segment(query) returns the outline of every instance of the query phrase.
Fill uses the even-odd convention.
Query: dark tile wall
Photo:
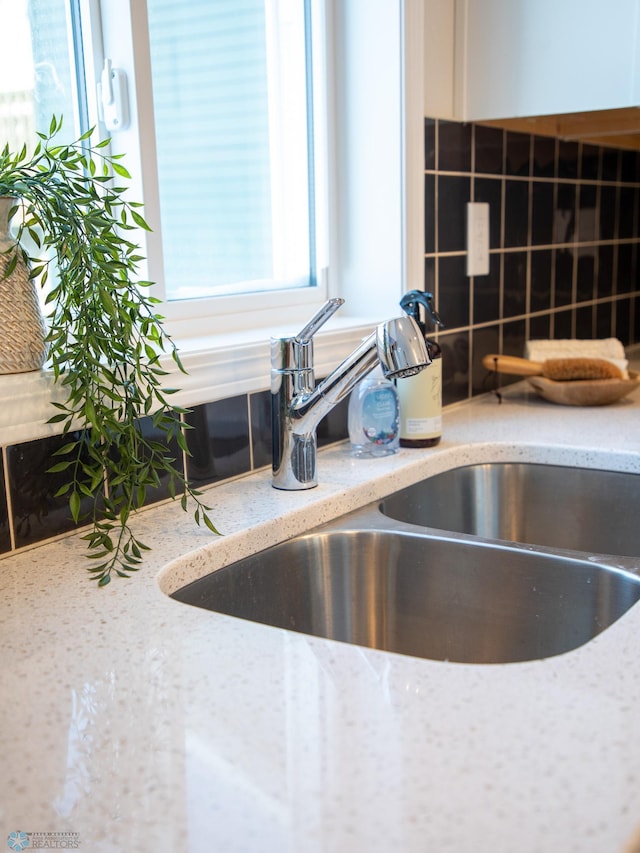
[[[425,119],[425,289],[433,292],[447,329],[438,337],[443,349],[443,401],[446,406],[490,389],[493,381],[481,365],[482,356],[491,351],[522,355],[526,338],[618,336],[625,344],[640,342],[640,156],[635,153],[498,130],[492,127]],[[186,418],[189,455],[184,459],[176,445],[172,451],[196,487],[215,483],[271,464],[270,394],[267,390],[196,406]],[[75,529],[64,498],[55,497],[59,483],[47,471],[62,438],[52,437],[3,448],[0,477],[0,555]],[[487,276],[466,277],[466,203],[479,200],[490,204],[490,270]],[[347,438],[347,400],[321,422],[318,432],[320,446]],[[168,497],[166,482],[146,496],[150,504]],[[151,422],[142,424],[146,434],[153,438]]]
[[[487,390],[492,380],[481,365],[482,357],[490,351],[522,355],[526,339],[617,337],[626,345],[640,341],[640,153],[500,130],[489,126],[425,119],[425,289],[435,293],[438,310],[447,328],[438,338],[443,348],[443,403],[451,404]],[[488,276],[466,277],[466,203],[472,201],[490,204],[490,268]]]
[[[68,509],[66,497],[57,495],[58,490],[68,480],[65,473],[48,473],[48,469],[57,461],[56,452],[72,438],[80,438],[81,434],[75,433],[67,436],[54,436],[10,446],[6,450],[7,477],[11,499],[11,526],[15,547],[27,546],[57,535],[74,530],[75,525]],[[84,497],[80,512],[88,512],[93,502]]]
[[[186,470],[189,481],[197,488],[216,483],[271,464],[271,429],[270,392],[262,391],[196,406],[184,417],[189,455],[183,454],[174,440],[169,448],[179,470]],[[55,495],[65,479],[65,474],[52,474],[47,471],[56,462],[55,453],[69,438],[52,436],[6,447],[0,461],[0,554],[5,556],[18,549],[39,544],[62,534],[74,532],[76,528],[69,512],[66,497]],[[344,401],[323,420],[318,430],[318,442],[321,447],[348,437],[347,412],[348,401]],[[167,479],[162,477],[159,487],[147,490],[146,504],[150,505],[169,498],[170,492]],[[147,417],[141,424],[142,433],[150,440],[158,440],[161,436],[155,432],[151,419]],[[9,484],[10,504],[7,499],[5,483]],[[83,510],[89,511],[92,501],[86,501]]]

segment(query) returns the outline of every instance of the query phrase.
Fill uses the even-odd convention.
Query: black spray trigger
[[[426,292],[417,290],[412,290],[403,295],[400,301],[400,307],[419,324],[424,333],[426,329],[426,319],[429,318],[433,325],[434,329],[445,327],[433,304],[433,296],[430,292]],[[423,320],[420,315],[420,306],[424,306],[425,319]]]

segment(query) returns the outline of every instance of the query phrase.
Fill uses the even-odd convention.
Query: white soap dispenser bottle
[[[409,292],[402,297],[400,305],[419,325],[425,337],[425,342],[432,361],[429,366],[414,376],[398,379],[396,383],[400,406],[400,447],[421,448],[435,446],[440,442],[442,433],[442,350],[438,344],[427,337],[426,322],[427,317],[435,329],[442,328],[443,324],[433,305],[433,297],[431,293],[415,290]],[[420,318],[420,306],[424,307],[425,321]]]

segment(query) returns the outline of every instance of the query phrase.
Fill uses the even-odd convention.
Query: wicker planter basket
[[[16,203],[16,199],[11,197],[0,197],[0,374],[18,373],[39,370],[45,361],[47,348],[45,343],[46,329],[39,303],[35,284],[30,280],[28,268],[21,255],[14,270],[5,278],[5,272],[12,256],[10,251],[16,244],[9,232],[8,215],[10,210]]]

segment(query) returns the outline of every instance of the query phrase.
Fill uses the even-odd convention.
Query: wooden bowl
[[[629,379],[580,380],[572,381],[555,381],[539,376],[527,377],[527,380],[539,396],[548,401],[562,405],[585,406],[594,406],[607,405],[620,400],[640,385],[640,374],[629,370]]]

